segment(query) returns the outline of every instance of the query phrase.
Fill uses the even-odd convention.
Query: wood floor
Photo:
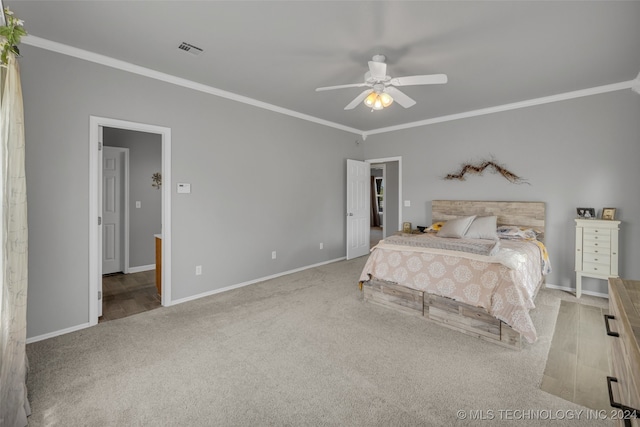
[[[370,230],[370,246],[371,248],[377,244],[381,239],[382,241],[383,231],[382,227],[371,227]]]
[[[99,322],[103,322],[125,317],[157,308],[161,306],[161,300],[155,285],[155,270],[129,274],[116,273],[116,274],[103,276],[103,316],[99,318]]]
[[[540,388],[545,391],[567,400],[595,410],[611,410],[608,394],[606,378],[610,373],[608,342],[603,317],[608,311],[604,305],[600,307],[562,300],[550,349],[546,366]]]

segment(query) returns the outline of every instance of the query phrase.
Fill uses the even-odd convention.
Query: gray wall
[[[129,267],[136,267],[146,266],[155,264],[155,240],[154,235],[162,232],[162,203],[161,190],[152,186],[152,174],[162,172],[162,151],[161,136],[157,134],[105,127],[103,134],[104,145],[125,148],[129,148],[129,180],[130,184],[129,193],[129,222],[130,235],[129,244]],[[140,208],[136,208],[136,201],[141,202]]]
[[[403,207],[403,220],[418,224],[431,224],[431,199],[501,200],[546,201],[547,244],[553,269],[547,282],[558,286],[575,287],[574,264],[576,207],[595,207],[599,213],[603,207],[617,207],[617,219],[622,220],[620,238],[620,275],[632,279],[640,279],[640,200],[638,186],[640,179],[640,96],[630,90],[616,92],[443,123],[384,134],[369,136],[365,142],[365,158],[403,157],[403,200],[411,200],[411,207]],[[500,176],[486,172],[481,176],[469,176],[466,181],[446,181],[441,178],[449,173],[458,171],[462,163],[489,159],[493,157],[513,172],[527,179],[529,184],[511,184]],[[606,293],[606,282],[584,278],[583,290]]]
[[[29,255],[28,338],[83,325],[88,322],[89,141],[89,116],[93,115],[169,127],[172,131],[172,183],[163,183],[172,186],[172,269],[173,299],[179,299],[345,256],[346,158],[363,160],[363,147],[354,143],[354,135],[319,125],[29,46],[23,46],[21,62],[23,92],[25,108],[26,160],[29,212]],[[176,182],[191,182],[192,194],[175,194]],[[195,265],[203,265],[203,275],[195,276]],[[270,259],[272,250],[277,250],[277,260]]]

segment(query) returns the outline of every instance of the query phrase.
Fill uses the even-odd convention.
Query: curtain
[[[371,192],[371,210],[370,227],[378,227],[382,224],[380,224],[379,208],[377,195],[376,180],[374,176],[371,176],[371,186],[370,184]]]
[[[23,103],[19,68],[15,55],[9,52],[7,66],[2,75],[2,94],[0,100],[0,148],[2,191],[2,209],[0,213],[2,244],[0,248],[2,268],[0,302],[0,424],[4,426],[26,426],[30,409],[27,397],[26,379],[27,369],[26,346],[27,267],[27,208],[25,166],[25,151]]]

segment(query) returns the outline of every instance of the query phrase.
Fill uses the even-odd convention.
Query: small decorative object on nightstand
[[[412,226],[410,222],[403,222],[403,233],[411,234],[412,232]]]
[[[594,219],[596,218],[595,213],[595,208],[582,208],[578,207],[580,208],[576,208],[577,214],[579,218],[590,219]]]
[[[576,297],[580,298],[582,290],[582,277],[584,276],[606,280],[611,277],[618,277],[618,234],[620,221],[610,220],[588,219],[575,219],[576,225],[576,253],[575,260],[576,282]]]
[[[615,218],[616,208],[603,208],[602,213],[602,219],[605,220],[614,220]]]

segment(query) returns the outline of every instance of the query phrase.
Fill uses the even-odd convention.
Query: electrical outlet
[[[272,251],[272,259],[276,259],[276,251]]]
[[[141,208],[141,203],[140,201],[137,201],[135,202],[136,208]]]
[[[196,266],[195,270],[195,274],[198,275],[202,275],[202,266],[198,265],[199,266]]]
[[[323,247],[323,243],[320,243],[319,245],[319,249],[321,249],[322,251]]]

